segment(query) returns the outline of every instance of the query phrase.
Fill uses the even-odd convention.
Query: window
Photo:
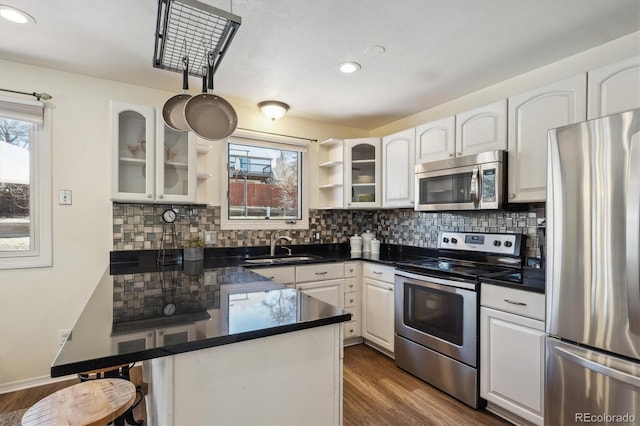
[[[227,140],[225,153],[224,180],[226,184],[222,198],[222,216],[221,225],[222,229],[308,229],[308,213],[305,188],[306,182],[306,145],[300,145],[300,140],[295,144],[284,138],[275,138],[253,133],[248,137],[245,133],[236,134]]]
[[[51,266],[51,206],[50,113],[41,102],[9,98],[0,96],[0,269]]]

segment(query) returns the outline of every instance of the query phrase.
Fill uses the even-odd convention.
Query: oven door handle
[[[471,200],[477,209],[479,202],[479,183],[478,181],[479,169],[476,165],[473,169],[472,174],[470,188],[470,196]]]
[[[422,275],[400,270],[396,270],[395,275],[398,276],[414,280],[415,283],[425,287],[436,288],[443,288],[440,286],[444,286],[466,290],[476,291],[476,284],[460,280],[458,282],[454,276],[449,279],[445,279]],[[400,288],[397,284],[395,288]]]

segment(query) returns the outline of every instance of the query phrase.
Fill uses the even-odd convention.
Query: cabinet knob
[[[157,197],[161,199],[163,198],[163,195],[161,194]]]
[[[353,333],[354,331],[353,327],[352,329],[351,327],[350,332]]]
[[[393,291],[393,288],[388,288],[388,291]]]
[[[350,299],[350,301],[349,299],[350,303],[354,303],[354,299]]]
[[[148,198],[152,198],[152,195],[151,194],[147,194],[146,197]]]
[[[448,156],[450,157],[454,157],[454,154],[453,153],[449,153]]]
[[[509,193],[509,199],[513,199],[517,196],[516,195],[515,193],[511,193],[510,195]]]
[[[457,152],[456,155],[461,156],[464,154],[461,152]]]

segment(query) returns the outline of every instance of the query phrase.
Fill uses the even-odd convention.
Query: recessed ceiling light
[[[0,16],[12,22],[22,24],[35,24],[36,22],[34,18],[30,15],[25,12],[15,8],[6,5],[0,4]]]
[[[348,73],[346,74],[353,73],[358,71],[362,68],[361,67],[358,63],[354,62],[343,62],[338,65],[338,69],[343,73]]]

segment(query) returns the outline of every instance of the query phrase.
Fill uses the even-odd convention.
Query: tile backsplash
[[[355,233],[359,234],[370,228],[383,243],[435,248],[439,230],[478,232],[518,233],[527,235],[526,257],[540,257],[536,230],[537,224],[545,218],[545,209],[543,204],[529,204],[527,211],[435,212],[417,212],[411,209],[371,210],[310,210],[309,229],[286,231],[293,239],[293,244],[332,243],[344,243]],[[113,250],[130,250],[159,249],[163,230],[162,214],[167,205],[113,203]],[[204,206],[174,206],[178,211],[178,218],[175,223],[176,232],[179,242],[188,234],[202,234],[206,231],[216,231],[216,247],[235,247],[269,245],[271,230],[220,230],[220,207]],[[315,239],[316,232],[320,234],[320,240]]]

